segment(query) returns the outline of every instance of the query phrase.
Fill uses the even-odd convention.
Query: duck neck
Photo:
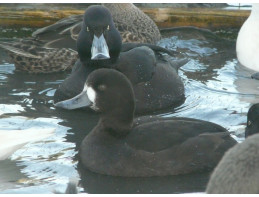
[[[127,135],[130,131],[132,127],[134,114],[135,106],[131,107],[132,106],[125,106],[124,109],[120,108],[115,109],[105,113],[102,113],[100,120],[100,124],[103,126],[104,130],[115,137],[122,137]]]
[[[251,18],[259,20],[259,3],[255,3],[253,4],[252,5],[252,9],[250,17]]]
[[[116,57],[111,57],[110,59],[104,60],[92,60],[89,58],[80,58],[80,60],[83,64],[84,66],[91,67],[94,69],[103,68],[113,68],[113,67],[117,61],[118,60],[118,56],[114,56]]]

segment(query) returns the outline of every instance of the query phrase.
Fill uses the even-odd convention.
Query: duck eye
[[[107,86],[102,84],[98,86],[98,88],[101,92],[102,91],[106,90],[107,87],[105,87]]]
[[[249,120],[247,124],[249,126],[253,123]]]
[[[87,25],[86,30],[88,33],[89,31],[89,29]]]

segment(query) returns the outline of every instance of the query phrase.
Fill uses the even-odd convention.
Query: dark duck
[[[7,51],[11,61],[15,64],[16,70],[29,73],[49,73],[60,72],[72,69],[78,57],[76,49],[76,41],[82,25],[83,15],[72,15],[72,16],[62,19],[54,24],[37,30],[33,33],[31,38],[21,39],[10,42],[0,42],[0,46]],[[124,42],[155,43],[161,39],[161,36],[158,28],[154,22],[144,13],[133,4],[117,4],[109,3],[103,5],[111,11],[115,24],[118,29]]]
[[[185,99],[184,92],[184,87],[183,83],[178,75],[178,68],[188,62],[186,59],[171,61],[168,55],[161,55],[162,52],[171,55],[175,54],[173,52],[164,48],[150,44],[128,43],[122,44],[121,37],[113,22],[112,17],[108,9],[103,6],[90,6],[85,12],[81,30],[77,40],[77,47],[79,58],[71,74],[59,87],[55,93],[54,98],[54,103],[74,97],[82,91],[87,76],[93,71],[100,68],[108,68],[115,69],[126,75],[133,85],[136,101],[136,113],[144,113],[177,106],[183,103]]]
[[[220,160],[226,150],[236,144],[235,140],[231,138],[227,130],[220,126],[210,122],[188,118],[175,117],[165,118],[154,116],[145,116],[134,119],[135,104],[134,93],[131,83],[125,75],[113,69],[102,68],[92,72],[85,83],[83,90],[80,94],[71,99],[57,103],[56,105],[70,109],[84,106],[88,106],[100,114],[100,119],[97,125],[83,140],[79,151],[80,161],[87,169],[98,173],[115,176],[136,177],[165,176],[182,174],[212,170]]]
[[[137,7],[133,4],[129,3],[103,3],[104,6],[109,9],[113,19],[116,28],[120,33],[123,42],[127,42],[148,43],[155,44],[161,39],[161,35],[159,30],[157,26],[153,20]],[[48,47],[57,48],[71,48],[76,50],[76,41],[82,26],[83,20],[83,15],[73,15],[66,18],[64,18],[51,25],[41,28],[34,32],[33,32],[32,36],[39,40],[44,41]]]
[[[259,103],[252,105],[249,109],[247,116],[247,123],[245,131],[245,140],[241,143],[237,144],[226,152],[221,160],[211,175],[210,179],[207,186],[206,193],[239,194],[258,194],[259,192],[258,181],[259,183],[259,173],[258,169],[259,163],[259,142]]]

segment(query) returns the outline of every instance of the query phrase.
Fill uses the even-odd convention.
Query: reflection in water
[[[20,172],[22,170],[23,166],[17,166],[15,161],[7,160],[4,160],[0,161],[0,182],[0,190],[13,189],[17,187],[17,185],[16,181],[18,180],[25,179],[26,177],[25,175]]]
[[[18,113],[25,110],[24,109],[24,108],[19,105],[15,104],[16,105],[1,104],[0,105],[0,115],[7,113]]]
[[[205,189],[209,173],[164,177],[144,178],[130,178],[114,177],[96,174],[81,168],[77,161],[77,152],[81,142],[86,135],[97,124],[98,115],[83,109],[70,111],[54,108],[53,103],[53,95],[59,84],[67,77],[68,73],[46,74],[29,74],[16,72],[13,65],[8,62],[5,52],[0,50],[0,129],[24,129],[32,127],[41,128],[56,128],[55,135],[41,142],[28,144],[13,154],[9,160],[0,162],[0,193],[52,193],[54,189],[63,192],[69,179],[74,178],[81,179],[81,191],[92,193],[174,193],[201,192]],[[189,117],[211,121],[226,127],[238,141],[242,141],[244,137],[244,124],[246,120],[246,114],[251,103],[258,102],[259,84],[250,78],[252,71],[243,68],[237,63],[235,52],[235,42],[220,38],[208,31],[195,28],[176,28],[163,34],[165,38],[158,44],[169,49],[180,51],[180,55],[173,58],[187,57],[190,61],[180,69],[180,75],[185,83],[186,101],[180,107],[160,112],[159,116],[180,116]]]
[[[123,193],[121,194],[130,193],[137,193],[141,194],[146,193],[184,193],[196,191],[197,192],[203,192],[206,188],[206,184],[209,178],[209,173],[201,173],[185,175],[176,176],[154,177],[137,178],[133,177],[115,177],[94,173],[82,167],[80,162],[78,166],[78,170],[81,175],[81,179],[80,183],[83,187],[87,193]]]

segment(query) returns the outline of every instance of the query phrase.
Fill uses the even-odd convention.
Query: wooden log
[[[167,28],[181,26],[193,26],[211,29],[230,28],[239,28],[250,14],[250,10],[235,10],[208,8],[144,8],[140,8],[155,21],[159,28]],[[60,9],[37,9],[37,7],[34,9],[15,9],[15,5],[13,6],[7,6],[1,3],[0,8],[0,26],[5,27],[37,27],[37,28],[49,25],[65,17],[76,14],[83,14],[85,9],[87,6],[83,4],[80,8],[67,7]]]
[[[240,28],[251,12],[248,10],[230,10],[224,9],[202,8],[161,8],[145,9],[144,7],[143,11],[153,19],[160,28],[166,28],[182,26],[192,26],[210,29],[234,28]]]

